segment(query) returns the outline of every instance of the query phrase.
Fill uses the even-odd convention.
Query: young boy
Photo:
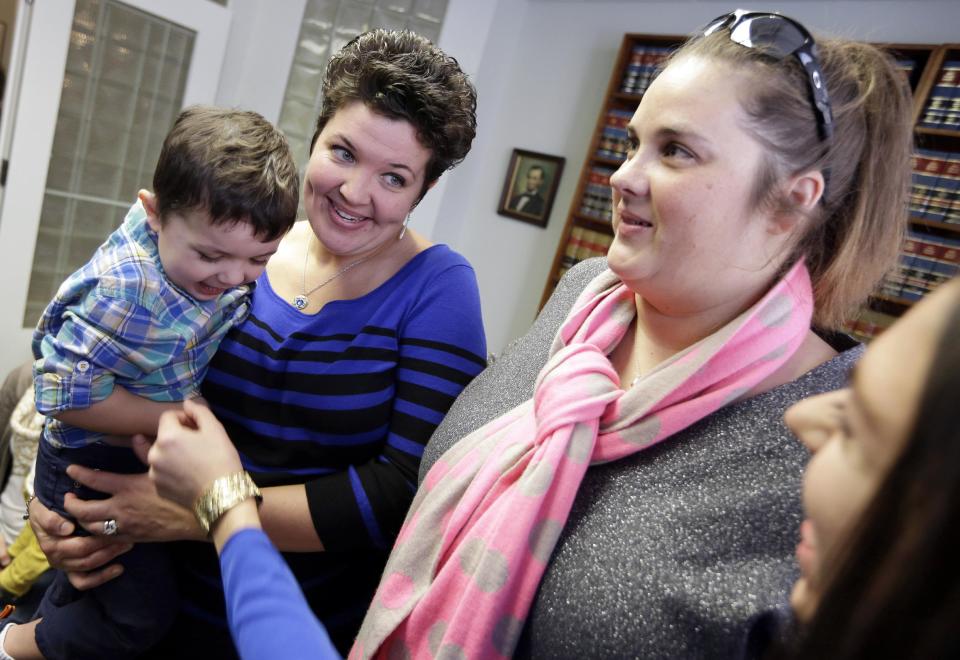
[[[67,279],[44,313],[34,334],[35,386],[38,411],[49,416],[40,442],[35,490],[40,502],[64,516],[64,494],[71,491],[86,499],[106,496],[73,483],[65,471],[71,463],[128,474],[146,470],[120,436],[157,433],[157,408],[143,408],[144,399],[172,403],[196,396],[208,363],[225,333],[248,315],[248,292],[295,219],[298,203],[298,175],[285,138],[257,113],[194,106],[182,112],[165,140],[153,178],[153,193],[142,189],[120,228],[112,233],[87,264]],[[24,642],[45,658],[131,658],[143,653],[162,637],[173,622],[178,606],[172,570],[160,544],[139,544],[118,559],[125,570],[120,577],[85,593],[74,589],[63,574],[58,575],[38,609],[39,620],[0,632],[0,660],[8,649],[23,649]],[[104,521],[102,534],[118,534],[116,521]],[[18,651],[17,660],[32,656]]]

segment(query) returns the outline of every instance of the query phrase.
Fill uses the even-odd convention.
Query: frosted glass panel
[[[333,37],[330,48],[331,54],[338,51],[350,40],[355,36],[370,29],[373,10],[370,5],[364,4],[356,1],[351,3],[344,2],[341,5],[333,31]]]
[[[413,12],[416,16],[422,20],[439,24],[442,23],[447,4],[447,0],[416,0]]]
[[[410,18],[407,28],[436,43],[439,36],[441,24],[432,20],[429,20],[418,15]]]
[[[410,12],[414,4],[414,0],[377,0],[376,4],[380,7],[402,13],[406,13]]]
[[[405,14],[392,9],[380,7],[375,7],[374,14],[373,23],[382,28],[392,30],[401,30],[407,28],[407,24],[408,16]]]
[[[320,107],[323,71],[330,56],[359,33],[373,28],[409,29],[433,41],[438,39],[448,0],[307,0],[294,60],[289,75],[279,122],[279,126],[288,138],[296,160],[302,172],[309,155],[309,142]]]
[[[59,110],[38,233],[24,322],[25,326],[33,325],[64,279],[89,259],[94,250],[120,222],[140,187],[151,187],[153,169],[164,137],[180,110],[196,33],[115,0],[77,0],[72,28]]]

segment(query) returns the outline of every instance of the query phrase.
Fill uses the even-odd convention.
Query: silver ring
[[[119,530],[117,521],[114,519],[108,519],[103,522],[103,534],[107,536],[114,536],[118,534]]]

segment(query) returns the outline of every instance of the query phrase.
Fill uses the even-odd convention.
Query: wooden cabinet
[[[913,88],[916,149],[910,204],[911,224],[897,269],[891,273],[859,316],[848,322],[847,330],[865,340],[879,332],[929,290],[960,271],[960,93],[960,44],[881,44],[895,56]],[[662,59],[685,40],[684,36],[625,34],[620,47],[557,250],[540,302],[541,308],[566,270],[581,259],[605,254],[612,237],[609,177],[626,158],[626,126]]]

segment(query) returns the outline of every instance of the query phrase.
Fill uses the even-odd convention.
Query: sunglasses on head
[[[826,87],[817,57],[817,48],[813,38],[801,23],[777,13],[753,12],[739,9],[711,21],[700,34],[704,37],[724,28],[729,29],[730,40],[749,49],[760,49],[765,53],[780,60],[794,55],[803,67],[808,80],[808,86],[817,121],[818,131],[821,141],[828,141],[833,133],[833,117]]]

